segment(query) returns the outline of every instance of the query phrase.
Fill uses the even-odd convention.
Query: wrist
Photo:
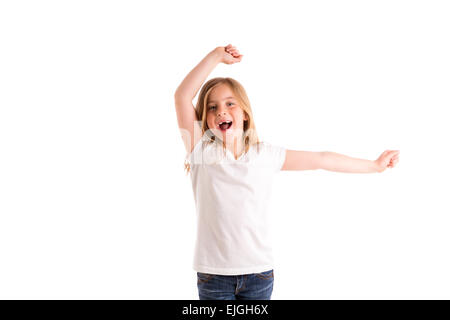
[[[212,59],[218,64],[221,62],[221,54],[220,50],[221,48],[219,47],[217,47],[209,53],[209,57],[210,55]]]
[[[383,171],[381,167],[377,161],[375,160],[371,161],[373,162],[374,170],[375,172],[380,173]]]

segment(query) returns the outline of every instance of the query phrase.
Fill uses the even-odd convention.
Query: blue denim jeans
[[[200,300],[270,300],[273,288],[274,276],[273,269],[265,272],[240,275],[234,275],[230,276],[226,275],[221,275],[209,274],[197,272],[197,284]]]

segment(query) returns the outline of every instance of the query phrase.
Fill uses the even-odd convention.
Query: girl
[[[259,141],[249,100],[245,91],[239,82],[231,78],[213,78],[206,82],[201,89],[195,109],[192,102],[198,91],[212,70],[220,63],[233,64],[241,61],[243,56],[235,47],[230,44],[225,47],[218,47],[213,50],[189,73],[176,90],[175,103],[178,123],[187,153],[185,168],[190,173],[197,212],[197,236],[194,260],[194,268],[197,272],[197,285],[200,299],[270,299],[273,287],[274,275],[266,208],[268,203],[274,174],[282,170],[309,170],[322,169],[341,172],[363,173],[382,172],[387,168],[392,168],[399,162],[399,150],[385,150],[376,161],[353,158],[333,152],[316,152],[293,150]]]

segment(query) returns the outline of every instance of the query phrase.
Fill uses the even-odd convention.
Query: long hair
[[[243,129],[243,135],[242,135],[244,146],[244,153],[247,153],[252,145],[256,145],[259,149],[259,139],[257,135],[253,114],[248,96],[243,86],[235,79],[228,77],[217,77],[209,80],[204,84],[200,91],[195,110],[197,117],[201,123],[202,138],[206,131],[209,137],[208,143],[212,143],[215,142],[216,138],[208,127],[206,119],[208,99],[211,92],[214,88],[222,84],[228,85],[239,103],[239,105],[249,120],[244,120]],[[186,173],[190,173],[190,164],[185,161],[185,167]],[[224,152],[226,147],[223,146]]]

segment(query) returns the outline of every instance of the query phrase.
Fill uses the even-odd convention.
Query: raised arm
[[[298,151],[294,150],[287,150],[285,162],[281,170],[309,170],[322,169],[330,171],[350,173],[367,173],[382,172],[387,168],[393,168],[399,162],[399,150],[387,150],[381,154],[377,160],[370,160],[354,158],[338,153],[325,151],[323,152]]]
[[[217,47],[206,55],[195,68],[191,70],[181,83],[176,90],[174,97],[178,123],[187,152],[190,153],[198,140],[201,138],[201,129],[197,121],[198,121],[196,113],[192,101],[210,73],[221,62],[231,64],[240,61],[242,57],[233,46],[229,45],[226,47]]]

